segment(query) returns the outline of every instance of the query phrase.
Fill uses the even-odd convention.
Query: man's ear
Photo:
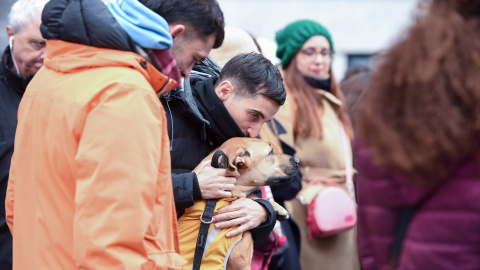
[[[174,25],[169,25],[169,31],[174,40],[176,36],[178,36],[184,33],[185,31],[185,25],[181,24],[172,24]]]
[[[234,87],[232,83],[230,81],[226,80],[222,82],[221,82],[219,86],[215,89],[215,91],[220,100],[224,101],[234,96]]]
[[[7,36],[9,40],[13,35],[14,34],[13,31],[12,27],[9,25],[7,25],[6,28]]]

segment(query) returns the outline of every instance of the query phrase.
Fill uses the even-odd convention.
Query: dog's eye
[[[273,149],[268,153],[269,157],[270,155],[274,155],[274,153]]]

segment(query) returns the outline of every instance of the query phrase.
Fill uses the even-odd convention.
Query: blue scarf
[[[128,34],[132,38],[135,43],[144,48],[161,50],[162,49],[168,49],[172,46],[173,40],[169,32],[169,26],[165,19],[150,9],[145,6],[137,0],[112,0],[106,5],[116,20]]]

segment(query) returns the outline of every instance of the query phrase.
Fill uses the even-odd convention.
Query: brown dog
[[[237,171],[240,175],[237,179],[232,193],[232,197],[239,198],[244,198],[260,186],[282,184],[289,182],[297,171],[298,167],[298,160],[288,155],[275,153],[269,143],[255,138],[231,138],[218,148],[228,156],[228,161],[222,159],[222,162],[226,162],[227,171],[232,172]],[[246,269],[250,269],[253,252],[253,240],[250,233],[247,230],[239,240],[231,239],[224,237],[216,237],[209,247],[222,247],[228,244],[215,242],[216,241],[232,241],[227,258],[210,258],[215,256],[205,247],[204,260],[202,262],[201,269],[217,269],[210,261],[216,261],[227,265],[226,269],[231,270]],[[193,255],[200,225],[200,216],[203,212],[205,201],[197,201],[194,206],[188,208],[179,220],[180,247],[182,255],[189,262],[183,269],[190,269],[193,262]],[[271,202],[276,212],[278,217],[288,218],[288,212],[281,206],[274,202]],[[212,153],[203,160],[211,160],[214,153]],[[220,199],[217,203],[217,208],[220,202]],[[191,234],[191,238],[185,236]],[[213,224],[210,229],[212,230]]]

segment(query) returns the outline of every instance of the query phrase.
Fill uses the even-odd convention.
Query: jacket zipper
[[[173,137],[174,133],[173,118],[171,110],[169,105],[169,101],[171,101],[171,98],[170,93],[169,93],[164,96],[166,101],[168,110],[170,115],[171,123],[171,133],[170,148],[170,152],[174,151],[173,150]]]

